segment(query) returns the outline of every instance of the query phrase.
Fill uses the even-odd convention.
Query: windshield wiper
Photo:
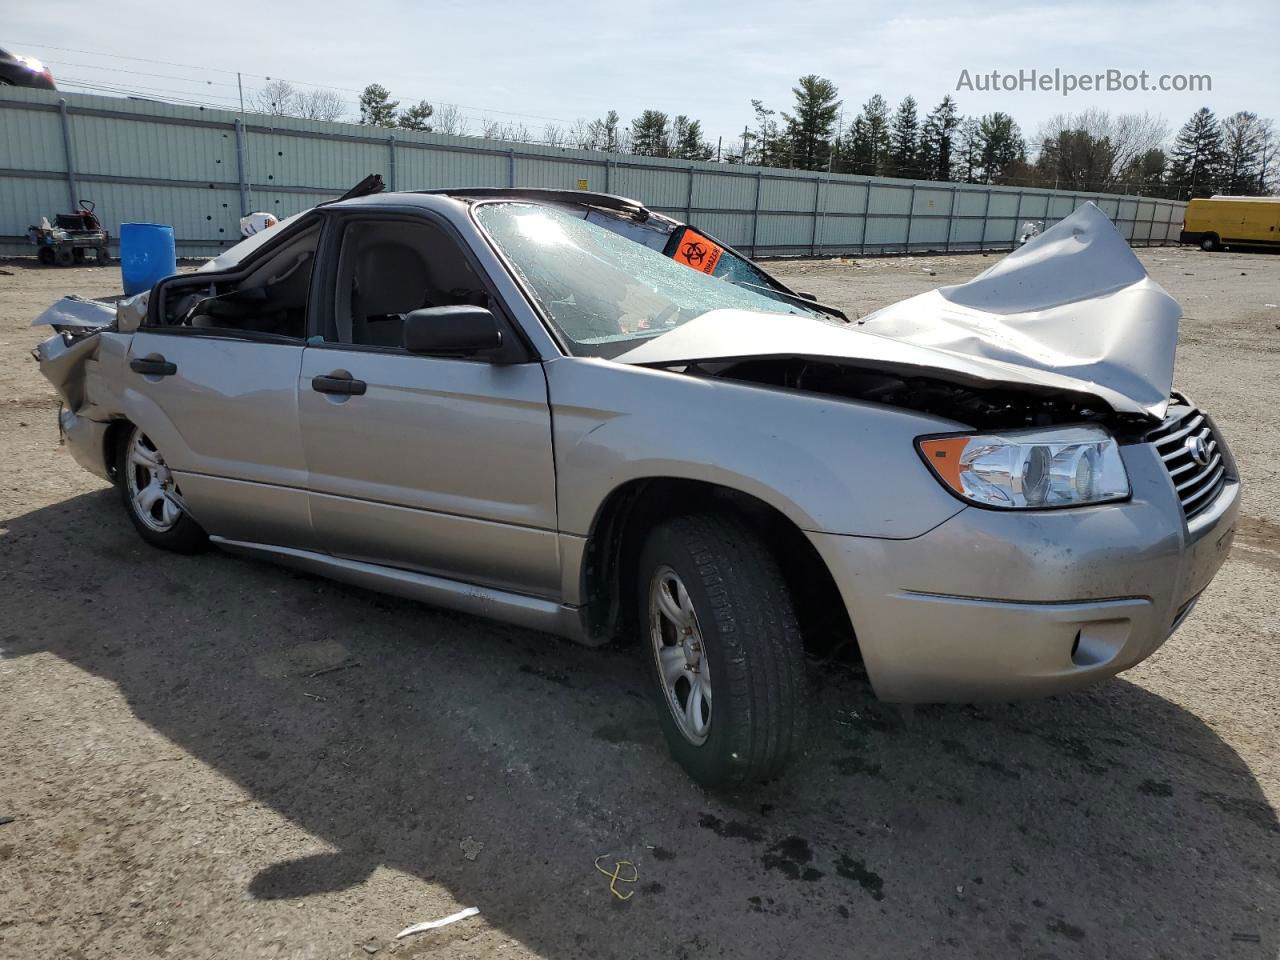
[[[837,308],[794,294],[769,287],[725,277],[731,284],[744,288],[764,296],[807,309],[821,311],[848,323],[849,319],[845,313]]]

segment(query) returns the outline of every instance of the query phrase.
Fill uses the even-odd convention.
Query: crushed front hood
[[[1149,275],[1121,235],[1095,205],[1090,202],[967,283],[943,287],[878,310],[853,327],[808,317],[727,310],[709,312],[619,356],[619,362],[650,366],[777,357],[823,360],[907,374],[930,375],[974,386],[1040,389],[1100,398],[1116,412],[1163,417],[1171,389],[1180,307]]]

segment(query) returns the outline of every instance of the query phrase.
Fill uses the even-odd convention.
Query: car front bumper
[[[1123,503],[1049,511],[999,511],[970,507],[921,536],[907,541],[809,533],[811,540],[826,562],[846,603],[871,683],[880,699],[899,702],[991,701],[1041,696],[1087,686],[1135,665],[1155,651],[1179,625],[1227,557],[1237,519],[1240,487],[1234,463],[1229,462],[1229,479],[1212,504],[1187,522],[1162,461],[1149,444],[1122,447],[1133,495]]]

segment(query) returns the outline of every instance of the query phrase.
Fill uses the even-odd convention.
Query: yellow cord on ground
[[[596,858],[594,864],[597,871],[610,878],[610,892],[620,900],[628,900],[634,895],[634,891],[620,892],[615,885],[620,881],[624,883],[634,883],[638,881],[638,868],[630,860],[616,860],[612,872],[600,866],[600,861],[605,859],[610,855],[606,854]],[[633,875],[629,877],[621,875],[623,867],[630,867]]]

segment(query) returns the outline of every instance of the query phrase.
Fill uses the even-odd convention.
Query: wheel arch
[[[104,434],[102,454],[107,474],[113,483],[119,482],[118,457],[118,451],[120,444],[124,442],[134,425],[132,421],[124,417],[116,417],[110,421]]]
[[[639,555],[649,530],[667,518],[693,513],[733,514],[745,520],[779,561],[808,645],[820,650],[856,640],[850,617],[830,570],[800,526],[782,511],[751,494],[713,482],[666,476],[632,479],[613,489],[597,509],[587,539],[579,574],[586,634],[598,642],[622,637],[635,626],[630,586],[636,578]]]

